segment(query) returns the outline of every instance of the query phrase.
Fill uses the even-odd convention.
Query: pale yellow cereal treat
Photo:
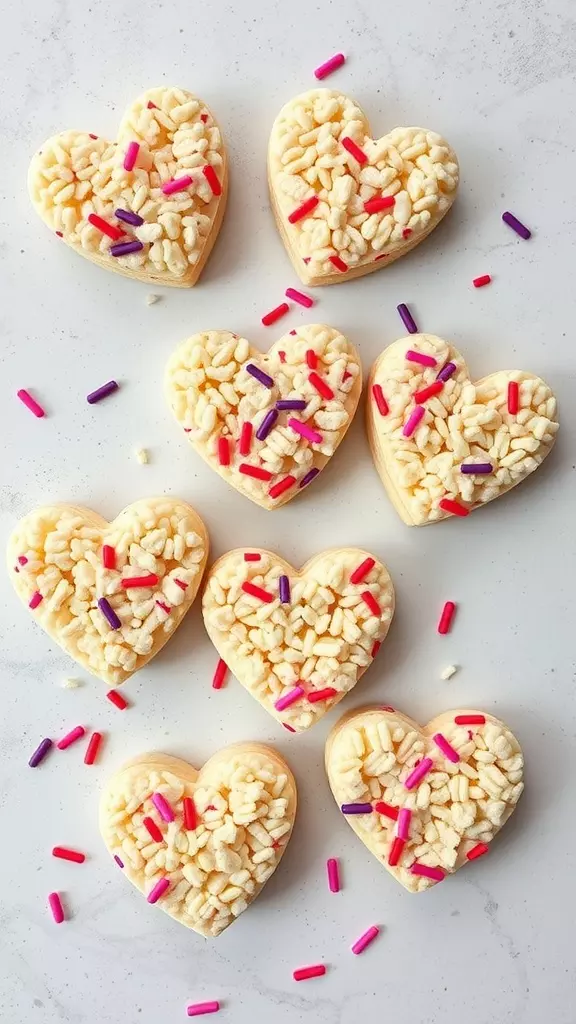
[[[264,709],[291,732],[303,732],[312,726],[351,691],[374,659],[389,630],[394,611],[394,588],[386,566],[367,552],[356,548],[331,549],[315,556],[298,571],[275,553],[257,547],[231,551],[211,566],[203,595],[203,613],[206,629],[219,654],[235,676]]]
[[[228,182],[226,153],[219,126],[204,102],[189,92],[172,86],[149,89],[128,108],[121,122],[116,143],[82,131],[68,130],[47,140],[31,162],[27,181],[33,205],[46,224],[78,253],[105,268],[147,283],[191,288],[199,278],[220,229],[226,203]]]
[[[119,867],[150,904],[156,904],[178,922],[206,937],[217,937],[253,902],[280,862],[291,835],[297,804],[296,782],[287,764],[274,749],[255,743],[243,743],[224,749],[209,759],[199,772],[185,761],[159,753],[144,754],[125,766],[110,780],[102,796],[100,806],[100,830],[106,846]]]
[[[10,537],[7,554],[9,575],[16,592],[41,627],[81,666],[110,685],[119,685],[150,661],[164,646],[194,601],[207,560],[209,543],[205,525],[192,507],[177,499],[163,497],[141,500],[125,508],[111,524],[96,513],[83,507],[61,504],[39,508],[21,520]]]
[[[219,475],[243,494],[266,509],[276,509],[306,489],[331,458],[351,424],[362,389],[361,361],[352,345],[338,330],[321,323],[295,328],[275,343],[265,356],[246,339],[227,331],[210,331],[192,336],[175,351],[168,364],[166,374],[166,398],[177,420],[194,448]]]
[[[377,471],[400,517],[409,525],[426,525],[453,515],[462,517],[513,488],[538,468],[553,447],[559,426],[556,399],[548,384],[532,373],[521,370],[497,371],[473,383],[461,353],[449,343],[435,335],[413,334],[391,344],[372,367],[368,388],[367,415],[368,436]]]
[[[455,201],[459,178],[458,160],[448,143],[437,133],[418,127],[398,127],[375,141],[364,111],[349,97],[331,89],[319,88],[297,96],[283,107],[273,125],[268,152],[268,177],[273,210],[282,239],[301,281],[313,286],[340,283],[382,268],[414,248],[437,226]]]
[[[468,863],[486,855],[495,836],[511,816],[523,791],[523,755],[517,739],[503,722],[484,712],[460,710],[446,712],[423,726],[388,706],[359,709],[342,718],[329,735],[325,752],[326,771],[334,797],[351,828],[391,875],[411,892],[422,892]]]

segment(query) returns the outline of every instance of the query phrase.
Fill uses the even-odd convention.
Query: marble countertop
[[[437,1],[383,7],[378,0],[217,4],[49,1],[14,7],[3,23],[0,206],[2,263],[0,528],[5,537],[22,514],[47,500],[74,501],[110,517],[135,498],[167,491],[192,502],[209,525],[214,557],[237,545],[266,545],[299,564],[324,547],[353,544],[373,550],[388,564],[397,588],[398,612],[384,651],[345,706],[389,701],[422,721],[451,706],[481,706],[508,720],[523,745],[527,762],[527,794],[489,856],[418,899],[399,888],[362,847],[338,814],[323,772],[323,744],[336,712],[307,735],[290,737],[264,714],[235,680],[218,693],[209,686],[216,658],[195,608],[167,649],[124,688],[133,706],[122,715],[103,698],[103,685],[80,671],[33,625],[3,577],[0,582],[1,806],[0,1001],[9,1024],[151,1024],[184,1020],[187,1002],[220,999],[222,1023],[357,1024],[364,1016],[436,1024],[574,1023],[573,923],[565,911],[575,898],[571,778],[575,769],[574,598],[576,239],[574,205],[575,14],[569,0]],[[347,90],[365,106],[375,130],[419,122],[442,132],[459,151],[463,182],[456,208],[429,241],[394,267],[348,286],[318,290],[314,318],[338,326],[359,347],[365,373],[380,350],[403,333],[395,306],[406,301],[422,329],[455,341],[477,377],[498,368],[525,367],[545,377],[560,398],[562,429],[556,449],[541,471],[515,492],[464,521],[413,531],[401,524],[375,476],[360,414],[337,458],[305,497],[272,515],[251,505],[214,476],[184,441],[164,404],[161,381],[166,358],[178,342],[200,328],[223,327],[248,335],[264,348],[277,334],[259,322],[296,280],[268,209],[264,151],[271,122],[284,101],[315,84],[312,69],[340,49],[349,61],[327,84]],[[43,139],[69,125],[112,135],[123,107],[145,87],[162,83],[186,86],[206,99],[224,127],[231,160],[231,194],[222,234],[200,285],[191,291],[161,290],[161,302],[146,306],[147,286],[105,273],[60,245],[32,213],[25,187],[28,160]],[[299,782],[300,810],[290,850],[257,903],[217,941],[205,941],[147,905],[111,864],[97,831],[98,790],[126,757],[155,747],[200,763],[224,743],[251,738],[273,743],[291,762]],[[88,769],[77,746],[30,772],[27,759],[43,735],[57,736],[80,722],[107,733],[100,762]],[[101,406],[87,407],[84,395],[112,376],[122,391]],[[30,388],[46,406],[48,418],[36,421],[14,397],[20,387]],[[46,907],[47,893],[56,888],[64,894],[69,920],[56,928]],[[332,855],[342,860],[343,892],[331,896],[325,882],[325,860]],[[458,620],[447,638],[434,632],[445,599],[458,601]],[[326,978],[297,985],[293,968],[321,960],[330,966]],[[499,219],[510,208],[535,232],[530,243],[521,242]],[[372,923],[383,933],[362,957],[353,957],[349,945]],[[56,861],[49,854],[56,843],[87,851],[83,867]],[[311,314],[295,309],[279,327],[308,322]],[[141,467],[133,456],[135,447],[148,447],[152,462]],[[472,277],[492,273],[492,286],[474,291]],[[452,661],[462,667],[449,683],[439,675]],[[67,675],[83,681],[78,690],[61,689]]]

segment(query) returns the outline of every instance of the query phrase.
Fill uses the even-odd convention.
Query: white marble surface
[[[573,853],[574,693],[575,305],[574,124],[574,9],[569,0],[435,0],[385,6],[378,0],[218,4],[35,0],[14,6],[3,21],[2,172],[0,176],[3,296],[0,308],[1,528],[5,536],[19,516],[46,500],[74,500],[111,515],[136,497],[167,491],[192,501],[209,524],[215,556],[236,544],[266,544],[298,563],[325,546],[351,543],[371,548],[388,563],[398,589],[398,614],[384,651],[346,707],[384,698],[422,719],[451,706],[481,705],[510,721],[527,754],[527,791],[516,817],[485,859],[420,898],[401,891],[354,838],[333,804],[322,769],[323,743],[335,714],[309,734],[291,738],[265,716],[235,681],[218,694],[209,685],[215,659],[196,608],[162,655],[125,687],[134,707],[122,715],[106,702],[102,685],[80,673],[36,628],[3,580],[0,584],[1,709],[0,780],[2,887],[0,918],[2,1017],[9,1023],[152,1024],[184,1020],[186,1002],[220,998],[222,1022],[357,1024],[364,1016],[432,1024],[573,1023]],[[186,445],[163,402],[162,369],[172,348],[192,331],[216,326],[247,333],[265,347],[276,334],[259,320],[296,281],[268,211],[264,152],[272,118],[287,98],[314,85],[312,68],[341,48],[348,64],[326,83],[348,90],[365,105],[376,127],[421,123],[444,132],[460,154],[464,182],[456,208],[431,240],[403,261],[358,283],[318,291],[314,316],[342,328],[359,347],[365,368],[401,331],[395,305],[408,302],[422,328],[457,341],[475,374],[522,364],[544,376],[560,396],[562,429],[556,451],[535,479],[465,521],[411,531],[398,520],[375,477],[360,416],[335,463],[301,500],[270,515],[228,490]],[[59,244],[33,214],[24,189],[28,159],[45,137],[68,125],[111,134],[125,102],[157,83],[181,84],[205,96],[224,126],[232,163],[232,191],[222,236],[200,285],[145,306],[146,286],[104,273]],[[96,814],[99,786],[127,756],[156,747],[200,762],[221,744],[250,737],[275,743],[293,764],[300,786],[301,808],[290,850],[259,902],[216,942],[206,942],[146,905],[109,861],[98,834]],[[57,736],[79,722],[107,731],[106,747],[98,767],[84,768],[80,746],[52,757],[36,772],[27,768],[28,757],[43,735]],[[454,631],[444,639],[435,635],[437,613],[447,597],[461,605]],[[330,965],[326,978],[298,985],[290,978],[293,967],[321,960]],[[113,375],[121,381],[122,392],[93,409],[84,395]],[[534,228],[534,239],[526,245],[499,222],[508,207]],[[383,935],[362,957],[352,957],[349,944],[373,922],[382,925]],[[70,920],[57,929],[47,911],[46,896],[53,888],[64,892]],[[82,868],[52,860],[54,843],[70,844],[90,854]],[[20,386],[32,388],[49,412],[38,422],[15,399]],[[326,856],[341,857],[344,892],[330,896],[325,881]],[[450,683],[440,682],[439,671],[452,661],[463,667]],[[152,462],[143,468],[132,457],[135,446],[150,447]],[[477,293],[470,279],[488,271],[493,285]],[[59,688],[67,674],[84,679],[78,691]],[[309,314],[295,310],[281,327],[304,323]]]

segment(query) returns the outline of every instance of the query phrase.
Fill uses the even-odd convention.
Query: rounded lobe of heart
[[[205,525],[191,505],[169,496],[141,500],[125,508],[111,524],[91,510],[68,504],[51,505],[33,511],[19,522],[9,539],[7,554],[8,570],[14,589],[41,627],[81,666],[113,687],[120,684],[149,662],[171,637],[195,599],[208,558],[209,542]]]
[[[361,363],[355,348],[339,331],[322,323],[299,326],[282,337],[265,355],[250,345],[249,341],[227,331],[212,331],[196,334],[180,345],[169,361],[165,377],[166,398],[176,419],[194,448],[223,479],[264,509],[275,510],[305,490],[328,462],[343,439],[354,417],[362,387]]]
[[[431,334],[413,334],[391,344],[375,362],[369,378],[366,412],[368,437],[376,469],[398,513],[407,525],[426,525],[451,516],[456,502],[456,513],[462,516],[512,489],[538,468],[553,447],[558,427],[556,397],[543,379],[523,370],[498,371],[472,383],[463,356],[451,344]],[[518,388],[519,407],[516,412],[509,399],[510,386]],[[477,464],[477,474],[470,468]]]
[[[313,286],[341,283],[386,266],[418,245],[436,227],[454,203],[460,174],[456,154],[440,135],[420,127],[398,127],[379,139],[373,140],[367,118],[355,101],[337,91],[319,88],[297,96],[284,106],[273,124],[268,151],[268,177],[272,206],[280,234],[298,275],[304,283]]]
[[[280,862],[291,835],[297,809],[297,787],[289,766],[275,750],[258,743],[240,743],[219,751],[198,771],[186,761],[154,751],[131,760],[108,782],[100,800],[99,827],[106,846],[135,887],[178,922],[206,937],[215,937],[228,927],[255,899]],[[160,829],[163,841],[156,841]]]
[[[204,102],[186,90],[165,86],[148,90],[130,105],[121,122],[116,143],[85,132],[70,129],[47,140],[33,158],[28,172],[28,188],[33,205],[46,224],[76,252],[104,268],[147,283],[191,288],[200,276],[219,231],[227,201],[228,173],[226,152],[218,124]],[[135,165],[131,166],[129,147],[133,144],[137,147]],[[119,252],[114,247],[126,244],[131,247]],[[180,188],[170,189],[170,182],[180,182]]]
[[[342,718],[329,735],[325,750],[325,767],[336,804],[372,804],[372,812],[346,814],[346,820],[373,855],[409,892],[421,892],[464,865],[489,850],[490,844],[514,810],[523,790],[523,755],[517,739],[503,722],[488,713],[466,710],[444,712],[423,727],[393,708],[372,707],[355,710]],[[397,841],[400,809],[409,812],[405,842]],[[417,872],[420,867],[431,870],[432,878]]]
[[[234,675],[265,710],[291,732],[303,732],[317,722],[352,690],[373,660],[390,627],[394,611],[394,588],[386,566],[367,552],[356,548],[332,549],[319,554],[297,570],[277,554],[260,548],[238,548],[219,558],[207,574],[202,603],[205,626],[213,644]]]

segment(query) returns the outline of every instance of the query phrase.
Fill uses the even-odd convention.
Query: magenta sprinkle
[[[44,738],[41,742],[31,757],[28,763],[30,767],[35,768],[43,761],[53,744],[52,740],[48,738]]]
[[[99,598],[97,603],[101,612],[106,619],[111,628],[115,630],[121,628],[121,621],[111,606],[106,598]]]
[[[397,310],[404,325],[410,334],[414,334],[418,333],[418,328],[406,304],[402,303],[397,306]]]
[[[119,387],[118,383],[113,379],[94,391],[87,395],[87,402],[90,404],[95,404],[116,391]]]
[[[350,803],[341,805],[341,812],[345,815],[373,813],[373,806],[369,803]]]
[[[283,400],[279,400],[276,404],[276,409],[281,410],[304,410],[307,404],[306,400],[302,399],[285,399]]]
[[[152,802],[158,811],[163,820],[169,823],[175,821],[175,815],[170,805],[163,796],[161,793],[154,793],[151,798]]]
[[[28,560],[26,556],[20,556],[19,555],[17,560],[20,566],[25,566],[28,562]]]
[[[437,363],[436,359],[424,353],[418,352],[414,350],[407,350],[405,357],[407,361],[414,362],[427,367],[435,367]]]
[[[314,70],[314,74],[317,79],[321,80],[343,65],[346,59],[343,53],[338,53]]]
[[[122,869],[124,868],[124,864],[118,855],[114,855],[114,859],[118,866]]]
[[[320,470],[317,468],[312,468],[302,479],[299,484],[299,488],[302,488],[306,486],[319,474]]]
[[[31,599],[29,603],[29,608],[33,610],[39,606],[43,599],[43,595],[38,591],[33,594]]]
[[[409,832],[412,813],[408,808],[403,808],[398,811],[395,833],[396,837],[405,841],[409,840]]]
[[[410,870],[412,874],[428,878],[437,881],[442,881],[446,874],[439,868],[426,865],[415,862],[411,866]]]
[[[433,762],[431,758],[424,758],[409,774],[404,781],[405,788],[409,790],[413,789],[420,782],[433,766]]]
[[[286,297],[293,301],[294,301],[306,308],[312,307],[315,301],[309,296],[293,288],[288,288],[285,293]]]
[[[109,250],[110,255],[114,257],[120,257],[141,251],[144,247],[142,242],[136,239],[132,241],[126,242],[121,242],[111,246]]]
[[[352,945],[351,950],[355,955],[361,954],[367,947],[379,934],[379,928],[376,926],[372,926]]]
[[[187,175],[179,179],[173,179],[167,182],[162,185],[162,192],[166,195],[170,195],[174,193],[185,189],[189,187],[193,180],[191,176]]]
[[[247,364],[245,368],[247,372],[251,374],[256,379],[265,386],[269,388],[274,388],[274,382],[272,378],[253,364]]]
[[[425,406],[418,405],[413,410],[405,424],[404,424],[402,433],[404,437],[411,437],[425,414]]]
[[[170,886],[170,881],[166,878],[161,878],[154,886],[148,895],[147,900],[148,904],[155,904],[164,894]]]
[[[264,441],[273,428],[278,418],[278,412],[276,408],[272,408],[266,415],[262,421],[256,432],[256,438],[261,441]]]
[[[510,212],[507,211],[502,214],[502,220],[518,234],[522,239],[527,240],[531,238],[531,231],[524,225]]]
[[[275,710],[282,711],[301,698],[304,694],[304,690],[302,686],[296,686],[286,694],[278,699],[274,704]]]
[[[279,577],[279,595],[281,603],[290,603],[290,585],[288,576],[284,575]]]
[[[116,218],[128,224],[135,226],[141,226],[144,222],[143,218],[133,212],[119,208],[116,209],[114,214]]]
[[[453,362],[447,362],[437,375],[436,379],[445,382],[453,375],[457,368]]]
[[[132,141],[128,145],[124,159],[123,166],[126,171],[132,171],[136,163],[136,162],[140,148],[140,144],[136,142]]]
[[[493,466],[489,463],[480,463],[476,464],[461,464],[460,469],[463,474],[474,475],[478,474],[485,475],[493,472]]]
[[[460,758],[457,752],[442,734],[438,733],[433,736],[434,741],[445,757],[453,763],[459,763]]]
[[[288,419],[288,426],[297,433],[312,444],[321,444],[323,439],[321,434],[311,428],[303,422],[292,417]]]

